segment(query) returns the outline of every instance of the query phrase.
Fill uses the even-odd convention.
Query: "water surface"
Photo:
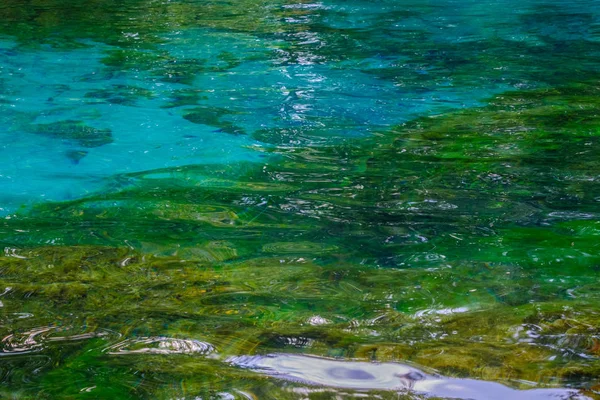
[[[0,216],[0,364],[1,396],[16,398],[289,399],[345,398],[359,395],[382,398],[467,397],[470,389],[524,397],[533,393],[597,397],[600,372],[599,207],[600,6],[592,0],[401,1],[197,0],[148,1],[6,0],[0,6]],[[226,362],[231,357],[260,357],[273,354],[299,358],[303,364],[345,363],[337,372],[356,369],[360,375],[379,365],[407,365],[445,385],[468,382],[456,392],[350,385],[355,376],[341,375],[339,386],[309,379],[291,379]]]

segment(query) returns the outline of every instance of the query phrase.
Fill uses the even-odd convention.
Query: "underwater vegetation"
[[[243,129],[234,125],[230,122],[224,120],[223,117],[235,113],[229,110],[211,107],[199,107],[189,110],[184,116],[185,119],[193,123],[207,125],[219,128],[219,132],[223,132],[231,134],[244,134]]]
[[[85,97],[91,99],[98,99],[98,101],[104,101],[110,104],[117,104],[129,106],[135,106],[138,99],[143,98],[150,99],[154,97],[154,95],[151,91],[142,88],[123,85],[115,85],[109,89],[96,89],[86,93]]]
[[[593,1],[390,1],[126,0],[4,0],[0,6],[0,339],[0,397],[20,399],[337,399],[342,398],[417,399],[451,395],[433,390],[435,385],[466,384],[460,396],[476,385],[510,394],[557,393],[566,398],[600,398],[600,185],[600,87],[598,83],[600,10]],[[370,380],[369,370],[391,366],[416,372],[402,377],[405,387],[351,386],[352,380]],[[307,377],[311,366],[324,365],[341,383],[333,386]]]
[[[95,128],[85,125],[80,121],[67,120],[58,122],[45,124],[33,124],[27,127],[27,130],[33,133],[63,140],[71,141],[83,147],[96,147],[108,144],[113,141],[110,129],[101,129]]]
[[[597,385],[600,330],[597,238],[600,230],[596,215],[598,162],[592,149],[598,146],[598,89],[592,83],[523,92],[509,92],[492,97],[485,106],[415,120],[369,138],[350,140],[338,145],[293,146],[275,143],[262,148],[273,156],[267,164],[177,167],[123,175],[104,192],[74,201],[41,204],[2,221],[4,256],[0,258],[2,298],[4,361],[3,383],[18,390],[25,373],[32,381],[26,386],[47,396],[73,396],[85,387],[94,387],[89,396],[168,398],[174,395],[204,395],[233,387],[259,395],[264,390],[277,398],[294,398],[293,383],[280,385],[207,356],[204,347],[220,357],[285,352],[380,361],[407,361],[452,377],[487,379],[527,389],[527,382],[583,388],[592,396]],[[152,344],[156,350],[135,351],[134,343]],[[185,382],[181,387],[164,386],[165,379]],[[311,398],[328,395],[316,391]],[[69,386],[57,384],[68,378]]]

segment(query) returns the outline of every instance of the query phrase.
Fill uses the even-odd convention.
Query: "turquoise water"
[[[160,10],[161,4],[152,2],[153,12],[136,3],[124,3],[113,16],[110,4],[100,3],[94,7],[103,17],[94,22],[83,6],[55,1],[37,6],[8,3],[3,10],[2,73],[3,154],[2,183],[6,209],[31,201],[73,199],[97,190],[116,174],[192,164],[245,160],[258,161],[256,152],[243,149],[248,146],[264,146],[260,134],[277,136],[275,142],[298,145],[377,133],[418,116],[477,105],[495,92],[546,87],[563,83],[575,68],[583,80],[592,76],[597,65],[597,6],[585,3],[503,2],[488,3],[423,2],[345,3],[249,3],[255,14],[237,16],[244,5],[219,4],[208,6],[193,1],[170,5],[175,11]],[[47,124],[75,120],[97,129],[111,129],[112,141],[102,146],[35,134],[30,124]],[[181,120],[183,115],[200,105],[229,128]],[[10,14],[20,6],[31,7],[30,17]],[[219,135],[219,130],[231,130],[241,135]],[[556,19],[547,23],[544,12]]]
[[[375,398],[472,397],[597,396],[600,352],[598,279],[600,100],[600,4],[593,1],[339,1],[45,0],[5,0],[0,7],[0,239],[4,254],[0,259],[0,395],[9,398],[311,398],[347,398],[360,394]],[[377,379],[396,369],[415,373],[393,385]]]

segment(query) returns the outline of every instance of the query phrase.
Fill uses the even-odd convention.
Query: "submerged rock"
[[[511,399],[515,400],[570,399],[589,399],[574,390],[564,389],[543,389],[517,390],[498,383],[480,380],[449,378],[429,374],[410,366],[397,363],[376,363],[334,360],[309,356],[286,354],[274,354],[265,356],[245,356],[233,357],[226,360],[231,364],[278,378],[313,385],[359,390],[381,390],[410,391],[428,397],[435,397],[476,400],[500,400]]]

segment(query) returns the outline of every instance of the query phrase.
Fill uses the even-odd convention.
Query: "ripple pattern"
[[[214,346],[208,343],[197,340],[185,339],[180,339],[164,337],[141,337],[143,338],[129,339],[122,341],[107,348],[107,353],[115,355],[134,354],[197,354],[206,355],[215,352]]]
[[[0,356],[4,356],[24,354],[39,352],[45,348],[45,344],[51,342],[75,341],[108,336],[110,332],[101,330],[97,331],[70,335],[63,335],[66,329],[50,326],[38,327],[22,333],[16,333],[10,334],[2,338],[0,346]]]

